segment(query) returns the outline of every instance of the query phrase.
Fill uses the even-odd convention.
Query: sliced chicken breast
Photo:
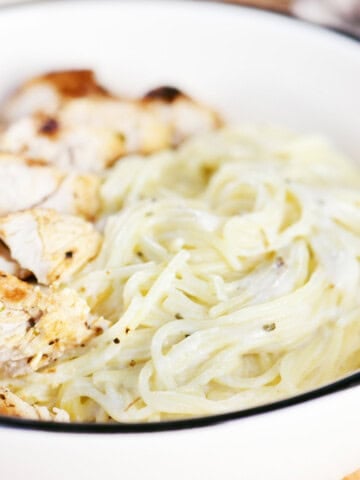
[[[27,81],[17,89],[4,106],[1,113],[2,120],[9,123],[37,112],[41,112],[50,116],[56,114],[62,105],[67,101],[75,98],[88,97],[105,97],[109,96],[105,89],[98,85],[94,73],[90,70],[70,70],[53,72],[32,78]]]
[[[149,108],[153,113],[167,125],[169,125],[172,131],[172,145],[177,145],[188,137],[210,131],[220,127],[222,123],[218,114],[209,108],[195,101],[174,87],[165,86],[149,91],[144,97],[143,104]]]
[[[155,113],[150,110],[143,102],[122,99],[110,98],[82,98],[67,102],[61,110],[59,114],[59,121],[69,130],[73,131],[80,125],[94,131],[100,131],[104,130],[116,134],[122,141],[123,152],[119,156],[136,152],[148,154],[171,146],[172,132],[172,127]]]
[[[68,351],[86,342],[98,333],[100,320],[91,315],[87,304],[74,290],[68,289],[57,290],[55,289],[43,290],[38,286],[31,285],[3,272],[0,272],[0,373],[5,376],[15,376],[27,373],[48,365]]]
[[[52,166],[41,160],[31,160],[21,155],[0,153],[0,216],[14,212],[37,207],[52,208],[60,212],[82,216],[90,220],[95,218],[100,206],[99,192],[100,178],[93,174],[70,174]]]
[[[11,124],[0,136],[0,150],[16,153],[22,153],[30,158],[42,158],[54,165],[63,169],[90,172],[100,171],[112,165],[125,151],[123,136],[114,131],[91,128],[79,124],[69,128],[58,120],[48,118],[44,120],[37,115],[25,117]],[[42,121],[58,125],[56,133],[42,130]]]
[[[46,407],[43,406],[31,405],[21,399],[7,388],[3,387],[0,387],[0,415],[24,418],[27,419],[48,421],[69,422],[70,419],[68,413],[63,410],[56,408],[51,411]]]
[[[80,216],[90,221],[94,221],[100,209],[100,191],[101,179],[98,175],[89,173],[85,174],[72,173],[68,173],[64,178],[57,190],[43,202],[38,206],[42,208],[53,209],[59,212],[74,215]]]
[[[87,263],[97,255],[101,242],[101,236],[89,222],[74,216],[61,214],[53,210],[36,208],[31,210],[11,214],[0,218],[0,238],[10,250],[12,258],[23,268],[33,273],[40,284],[48,285],[56,281],[63,282],[67,280]]]
[[[64,175],[58,170],[47,165],[46,162],[27,160],[24,156],[0,153],[0,216],[39,205],[55,192],[62,182]]]
[[[175,146],[190,135],[215,129],[220,126],[221,122],[218,115],[209,108],[199,104],[173,87],[164,87],[151,91],[141,100],[122,99],[110,94],[97,84],[91,71],[70,71],[49,74],[26,83],[13,97],[5,108],[5,119],[11,122],[0,137],[0,149],[12,152],[25,152],[28,157],[44,158],[48,161],[63,168],[98,172],[113,165],[120,157],[132,153],[151,153]]]

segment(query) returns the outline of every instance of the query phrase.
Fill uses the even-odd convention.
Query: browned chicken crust
[[[99,85],[93,71],[86,69],[76,69],[72,70],[67,70],[51,72],[31,78],[18,87],[1,110],[1,117],[8,122],[13,121],[22,116],[35,113],[42,114],[48,113],[49,107],[52,112],[56,112],[60,107],[62,103],[68,100],[85,97],[109,97],[110,95],[105,88]],[[48,131],[52,130],[54,125],[48,124]],[[47,127],[44,127],[45,134]]]
[[[57,89],[58,93],[65,98],[76,98],[93,95],[100,96],[110,96],[110,93],[103,87],[99,85],[93,71],[86,69],[81,70],[69,70],[50,72],[44,75],[32,79],[25,85],[32,85],[35,83],[47,82]]]

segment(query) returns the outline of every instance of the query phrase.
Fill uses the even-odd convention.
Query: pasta
[[[70,284],[87,302],[93,314],[109,320],[109,327],[84,347],[80,347],[52,365],[39,371],[0,382],[29,403],[66,410],[72,421],[108,422],[144,422],[206,415],[238,410],[292,396],[330,382],[360,368],[360,298],[359,294],[360,222],[360,169],[335,151],[321,137],[301,136],[276,127],[228,128],[194,137],[175,150],[164,151],[147,157],[132,155],[123,159],[105,174],[101,187],[102,214],[97,226],[104,229],[104,242],[98,257],[76,275]]]

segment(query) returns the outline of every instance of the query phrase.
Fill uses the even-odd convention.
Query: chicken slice
[[[69,422],[70,420],[68,413],[61,409],[55,408],[51,411],[46,407],[42,406],[32,405],[24,401],[18,396],[11,392],[8,388],[0,387],[0,415],[16,417],[33,420],[53,421],[62,422]]]
[[[219,115],[211,109],[196,102],[189,97],[173,87],[161,87],[151,91],[141,100],[121,99],[113,97],[91,97],[79,98],[66,102],[59,112],[59,123],[70,130],[74,130],[80,125],[96,130],[104,129],[108,131],[116,132],[124,137],[123,154],[136,153],[152,153],[165,148],[175,146],[186,138],[195,134],[213,130],[221,126],[221,121]]]
[[[26,82],[16,90],[2,110],[2,119],[6,122],[11,122],[37,112],[41,112],[50,116],[56,114],[63,103],[70,99],[88,96],[101,97],[106,97],[109,95],[104,88],[97,83],[94,73],[90,70],[70,70],[53,72],[32,78]]]
[[[79,125],[88,128],[92,131],[110,131],[117,135],[123,142],[123,151],[119,156],[131,153],[151,153],[169,147],[171,143],[172,134],[171,127],[160,117],[149,109],[141,102],[130,100],[111,98],[82,98],[67,102],[59,113],[59,121],[67,128],[72,131]]]
[[[46,200],[52,194],[56,191],[63,179],[64,175],[54,168],[48,166],[45,162],[28,160],[22,156],[0,153],[0,216],[35,206]]]
[[[100,206],[99,190],[100,186],[100,178],[93,174],[69,174],[49,165],[45,162],[40,160],[32,160],[20,155],[0,153],[0,216],[35,207],[52,208],[60,212],[82,216],[90,220],[95,218]]]
[[[95,172],[100,171],[110,166],[121,156],[125,153],[124,138],[119,132],[98,128],[91,128],[79,124],[73,127],[67,127],[58,119],[35,115],[22,118],[11,124],[0,136],[0,150],[16,153],[22,153],[31,158],[44,158],[49,163],[68,170],[78,170],[84,172]],[[45,124],[57,125],[55,133],[55,126],[50,129],[44,128]]]
[[[4,376],[16,376],[31,372],[48,365],[68,351],[87,342],[92,337],[99,333],[99,328],[103,328],[103,320],[91,316],[88,304],[73,290],[68,288],[60,290],[53,289],[43,290],[38,286],[31,285],[3,272],[0,272],[0,373]]]
[[[161,120],[171,127],[172,131],[172,144],[177,145],[188,137],[210,131],[220,127],[222,123],[218,114],[211,109],[195,101],[185,94],[176,88],[168,86],[163,86],[148,92],[143,99],[143,103]]]
[[[0,238],[10,250],[12,258],[18,262],[21,267],[33,273],[40,284],[48,285],[56,281],[65,282],[76,272],[97,255],[101,242],[101,236],[90,223],[78,217],[61,214],[53,210],[36,208],[31,210],[11,214],[0,219]]]
[[[64,179],[57,190],[43,202],[39,206],[42,208],[53,209],[59,212],[74,215],[80,216],[90,221],[94,221],[100,209],[100,190],[101,180],[98,175],[89,173],[83,174],[69,173]]]
[[[7,121],[13,121],[3,132],[0,138],[0,149],[13,152],[25,152],[29,157],[42,158],[58,166],[85,171],[100,171],[111,166],[122,156],[132,153],[151,153],[175,146],[189,136],[218,128],[221,124],[219,117],[213,110],[196,102],[173,87],[164,87],[151,91],[141,100],[124,99],[111,95],[98,85],[92,72],[87,71],[86,75],[78,72],[66,72],[54,73],[39,77],[25,84],[9,102],[5,109]],[[39,87],[47,91],[51,89],[53,98],[47,107],[45,99],[49,94],[39,94]]]

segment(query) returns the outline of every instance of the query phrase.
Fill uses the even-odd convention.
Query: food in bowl
[[[140,100],[119,99],[99,85],[91,71],[51,73],[26,82],[3,106],[3,126],[0,138],[0,210],[1,267],[0,282],[0,413],[44,420],[87,422],[146,422],[217,414],[276,401],[321,386],[360,368],[360,301],[358,296],[360,243],[360,168],[332,148],[326,140],[316,136],[303,136],[275,126],[225,126],[217,113],[169,86],[153,90]]]

